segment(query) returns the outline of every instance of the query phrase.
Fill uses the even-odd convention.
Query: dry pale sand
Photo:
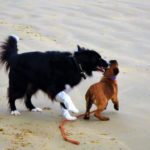
[[[107,122],[99,121],[92,116],[90,121],[79,120],[69,123],[66,127],[70,137],[81,141],[81,145],[77,146],[63,141],[58,126],[61,119],[59,107],[58,103],[52,103],[43,93],[39,92],[33,99],[35,105],[42,108],[49,107],[41,113],[28,112],[22,103],[18,101],[17,105],[22,114],[20,117],[13,117],[9,115],[6,93],[8,82],[8,78],[2,66],[0,72],[0,150],[70,150],[83,149],[90,150],[150,150],[150,96],[150,66],[149,62],[150,58],[150,1],[148,0],[85,0],[31,0],[24,0],[20,1],[16,0],[0,0],[0,41],[2,41],[10,34],[15,34],[19,36],[23,39],[19,44],[20,53],[37,50],[41,51],[52,50],[75,50],[77,44],[99,51],[101,55],[107,59],[118,59],[121,71],[118,78],[119,90],[120,108],[120,112],[115,112],[111,103],[108,108],[104,113],[109,116],[111,120]],[[100,73],[94,73],[93,77],[86,80],[72,90],[70,94],[77,107],[79,108],[81,113],[85,111],[85,106],[84,95],[89,85],[99,80],[101,76]]]

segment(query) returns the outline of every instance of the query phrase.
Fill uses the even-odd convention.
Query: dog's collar
[[[86,79],[86,75],[85,72],[84,72],[81,64],[77,62],[76,58],[74,57],[76,56],[72,56],[73,59],[75,64],[77,67],[79,71],[82,78]]]
[[[111,79],[112,80],[116,80],[116,76],[112,76]]]
[[[113,81],[116,80],[117,77],[115,76],[110,77],[106,76],[103,77],[107,78],[113,80]]]

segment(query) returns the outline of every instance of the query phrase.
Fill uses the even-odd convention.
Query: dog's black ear
[[[81,51],[81,49],[79,45],[77,45],[78,51]]]
[[[78,51],[84,51],[86,49],[84,48],[83,48],[78,45],[77,44]]]

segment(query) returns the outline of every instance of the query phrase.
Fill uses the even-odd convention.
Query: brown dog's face
[[[110,60],[110,62],[108,63],[110,63],[109,67],[105,70],[104,75],[104,76],[109,77],[117,76],[119,72],[118,63],[116,60]]]

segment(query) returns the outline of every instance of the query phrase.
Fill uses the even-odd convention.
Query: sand
[[[33,97],[33,103],[37,106],[42,108],[47,107],[42,113],[32,112],[28,112],[22,103],[18,99],[17,106],[23,115],[16,117],[10,116],[7,101],[7,97],[8,77],[2,66],[0,70],[0,150],[49,150],[53,149],[60,150],[92,150],[142,150],[150,150],[150,107],[150,85],[150,66],[149,62],[150,58],[150,46],[149,42],[150,36],[150,0],[116,0],[112,1],[108,0],[49,0],[27,0],[17,1],[19,0],[8,1],[0,0],[0,42],[4,40],[9,34],[15,34],[22,38],[19,44],[20,53],[32,51],[61,50],[75,51],[77,44],[96,50],[107,60],[113,59],[117,59],[119,63],[120,71],[118,78],[120,107],[120,111],[116,113],[111,102],[104,114],[110,117],[110,121],[106,122],[99,121],[91,115],[91,120],[85,121],[81,119],[67,124],[66,128],[71,138],[79,140],[82,143],[78,146],[65,142],[62,138],[58,127],[61,120],[59,104],[53,103],[41,92]],[[87,89],[91,84],[99,81],[102,75],[99,73],[94,73],[93,77],[83,81],[70,92],[71,97],[82,114],[85,110],[85,103],[84,96]]]

